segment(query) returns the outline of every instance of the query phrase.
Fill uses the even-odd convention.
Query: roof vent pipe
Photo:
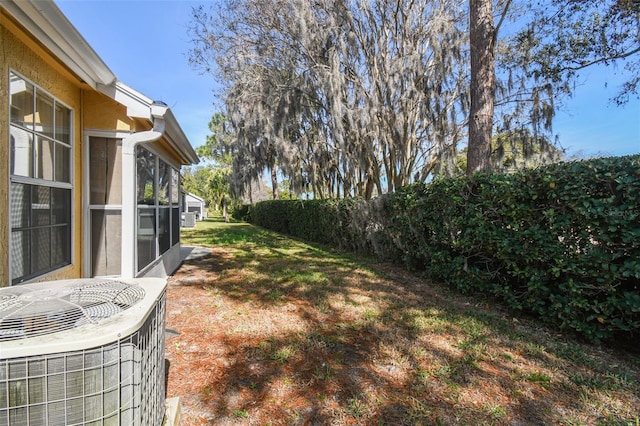
[[[136,160],[135,149],[138,144],[154,142],[162,137],[165,131],[165,121],[164,116],[169,108],[165,103],[157,101],[150,105],[150,112],[153,122],[152,130],[145,131],[131,134],[122,139],[122,236],[121,259],[121,277],[126,278],[134,278],[136,274],[136,215],[137,198],[136,189]]]

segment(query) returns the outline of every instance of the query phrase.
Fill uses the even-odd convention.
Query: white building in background
[[[184,198],[183,204],[185,213],[195,213],[195,220],[202,220],[207,218],[206,204],[204,200],[196,195],[191,193],[184,193]]]

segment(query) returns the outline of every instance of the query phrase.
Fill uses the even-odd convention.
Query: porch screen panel
[[[158,205],[164,206],[169,205],[171,192],[170,193],[171,175],[171,167],[167,165],[164,161],[160,160],[158,163],[158,195],[157,197]]]
[[[175,168],[171,168],[171,204],[176,207],[179,206],[180,198],[180,176],[179,172]]]
[[[152,262],[156,257],[156,211],[152,208],[140,208],[139,206],[137,216],[137,240],[138,262],[138,270],[141,270]]]
[[[171,168],[171,242],[172,247],[180,242],[180,175],[177,169]]]
[[[140,147],[137,147],[137,168],[136,172],[137,180],[137,204],[154,206],[156,194],[155,190],[156,156],[152,153]]]
[[[180,242],[180,224],[181,220],[180,209],[174,206],[171,210],[171,218],[172,228],[171,242],[172,246]]]
[[[171,246],[171,224],[170,213],[171,191],[171,183],[172,177],[171,172],[172,168],[163,161],[159,159],[158,164],[158,192],[157,196],[158,214],[158,243],[159,253],[162,254],[168,250]]]
[[[92,276],[120,275],[121,271],[121,244],[122,242],[121,211],[117,210],[96,210],[91,210],[92,272]]]
[[[160,207],[158,214],[158,241],[159,249],[161,254],[167,251],[171,246],[171,220],[170,215],[171,209],[167,207]]]
[[[179,243],[180,223],[180,205],[179,172],[157,155],[138,145],[136,149],[136,160],[137,226],[136,230],[137,238],[137,271],[139,272],[174,246]]]
[[[113,139],[101,138],[92,138],[90,146],[90,179],[91,183],[90,194],[90,203],[94,205],[121,205],[122,201],[122,166],[121,143]]]
[[[141,147],[137,147],[136,154],[136,174],[137,212],[136,235],[137,243],[137,270],[140,271],[157,258],[156,203],[156,183],[157,161],[156,155]]]

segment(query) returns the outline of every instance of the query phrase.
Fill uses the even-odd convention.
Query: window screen
[[[142,147],[137,147],[136,155],[137,165],[136,176],[137,184],[137,268],[139,272],[172,247],[179,243],[179,172],[159,157]]]

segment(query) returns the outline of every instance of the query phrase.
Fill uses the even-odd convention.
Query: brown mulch
[[[169,362],[167,397],[181,396],[183,426],[210,424],[292,425],[407,424],[476,425],[619,424],[640,414],[640,399],[625,390],[625,381],[599,370],[566,360],[542,342],[529,338],[535,326],[522,320],[506,320],[521,339],[516,341],[473,319],[464,319],[466,310],[476,314],[497,315],[486,303],[463,298],[452,299],[425,281],[390,265],[374,266],[375,273],[357,268],[346,272],[341,291],[319,297],[312,287],[288,288],[286,282],[262,292],[259,287],[265,278],[256,279],[251,270],[222,248],[214,248],[206,258],[186,261],[169,280],[167,294],[167,328],[177,330],[180,334],[166,338],[166,356]],[[585,346],[585,359],[600,359],[606,364],[618,363],[616,356],[602,349]],[[449,317],[477,331],[455,329],[446,322],[434,319]]]

